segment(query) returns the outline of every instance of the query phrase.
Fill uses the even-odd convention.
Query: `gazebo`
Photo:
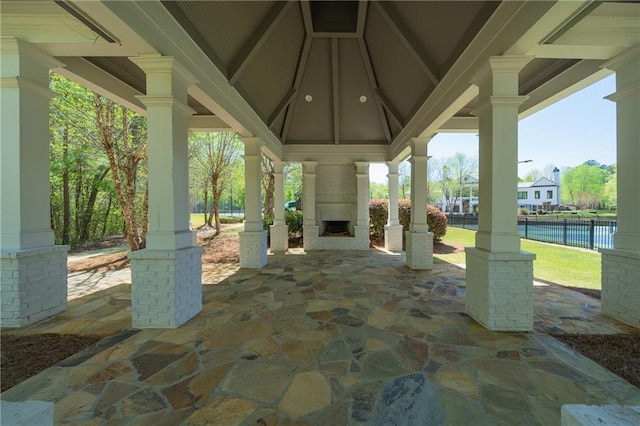
[[[267,263],[267,241],[261,218],[261,155],[266,155],[276,164],[275,219],[271,232],[271,250],[287,250],[284,204],[283,164],[300,161],[304,169],[304,250],[365,250],[369,249],[368,164],[384,161],[389,169],[389,215],[384,238],[388,251],[402,251],[402,230],[398,218],[398,164],[411,157],[411,228],[406,234],[406,264],[415,271],[432,268],[433,238],[427,226],[426,197],[429,140],[438,132],[478,132],[480,145],[479,194],[482,204],[475,246],[466,249],[466,312],[490,330],[528,331],[533,329],[533,254],[521,251],[516,219],[517,123],[521,119],[611,73],[616,73],[616,92],[607,97],[617,106],[618,226],[613,249],[602,250],[602,309],[607,315],[640,327],[640,125],[640,4],[625,2],[560,1],[386,2],[382,1],[14,1],[1,3],[1,45],[0,240],[2,327],[19,327],[63,311],[67,300],[66,246],[55,245],[49,221],[49,166],[48,143],[49,73],[51,69],[148,117],[149,151],[149,226],[146,249],[132,253],[132,326],[177,328],[202,310],[201,252],[188,225],[188,130],[237,131],[245,145],[246,219],[241,238],[241,267],[260,268]],[[324,230],[341,225],[348,237],[324,237]]]

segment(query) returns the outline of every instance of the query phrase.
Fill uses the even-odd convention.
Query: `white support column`
[[[303,206],[303,215],[304,219],[303,232],[303,244],[305,250],[314,250],[318,249],[319,227],[316,221],[316,168],[318,163],[314,161],[303,161],[303,195],[304,199]]]
[[[244,232],[239,233],[240,243],[240,267],[257,269],[261,268],[267,264],[267,237],[262,218],[262,199],[261,195],[262,179],[262,149],[264,142],[258,138],[242,138],[245,148],[244,158],[245,166],[245,215]]]
[[[479,190],[481,208],[475,248],[466,248],[466,309],[471,316],[490,330],[529,331],[533,329],[533,266],[534,254],[520,251],[520,238],[517,228],[517,199],[516,195],[518,108],[528,97],[518,95],[518,74],[531,59],[531,57],[492,57],[471,82],[479,87],[479,106],[474,113],[479,117],[480,157],[479,171],[481,184]]]
[[[385,227],[385,247],[388,251],[397,252],[402,251],[403,247],[402,228],[399,221],[398,201],[399,195],[399,174],[398,172],[399,162],[395,161],[391,162],[387,162],[388,172],[387,176],[388,180],[388,191],[389,195],[388,202],[388,221]]]
[[[288,228],[286,224],[284,207],[285,199],[284,174],[283,171],[285,162],[278,160],[273,160],[275,170],[274,173],[274,223],[270,228],[270,246],[272,252],[285,252],[288,248]]]
[[[428,270],[433,268],[433,234],[428,230],[427,219],[427,144],[431,138],[412,138],[409,144],[411,148],[411,215],[410,230],[405,233],[406,237],[406,263],[411,269],[418,270]]]
[[[64,311],[67,305],[67,271],[66,267],[68,246],[55,246],[53,232],[50,225],[49,144],[49,101],[56,94],[49,90],[49,70],[62,65],[32,45],[14,38],[1,38],[0,43],[0,100],[1,104],[0,145],[0,203],[2,207],[0,218],[0,327],[19,327]]]
[[[370,184],[369,177],[369,162],[354,162],[356,170],[357,194],[357,221],[354,227],[354,236],[360,249],[368,250],[370,246],[370,226],[369,203],[370,198],[369,189]]]
[[[130,253],[132,273],[132,325],[137,328],[177,328],[202,310],[201,276],[202,272],[202,248],[193,244],[194,236],[189,227],[188,190],[188,119],[194,112],[187,104],[187,87],[197,81],[192,75],[171,57],[156,55],[146,55],[130,59],[146,73],[146,95],[138,97],[147,108],[148,139],[149,199],[149,227],[146,240],[146,248]]]
[[[638,279],[640,272],[640,170],[640,126],[637,121],[640,116],[640,45],[636,45],[602,66],[616,72],[616,92],[606,98],[616,103],[617,143],[617,171],[618,175],[617,186],[617,231],[613,237],[613,249],[601,249],[602,257],[602,313],[640,328],[640,283]]]

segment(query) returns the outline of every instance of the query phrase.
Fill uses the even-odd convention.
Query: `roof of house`
[[[540,187],[555,187],[559,186],[556,183],[549,179],[545,177],[543,177],[534,182],[522,182],[518,183],[518,188]]]

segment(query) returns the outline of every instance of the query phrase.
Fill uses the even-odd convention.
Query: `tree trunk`
[[[221,193],[218,189],[218,191],[214,191],[213,198],[213,215],[215,219],[215,226],[216,230],[215,232],[215,236],[219,235],[221,232],[221,224],[219,214],[219,202]]]
[[[217,180],[213,177],[209,180],[211,180],[212,196],[212,207],[208,218],[207,225],[210,227],[214,226],[213,225],[213,219],[214,219],[216,215],[217,207],[215,197],[216,199],[215,195],[217,191]],[[216,226],[216,235],[218,234],[218,230]]]
[[[103,224],[101,238],[104,238],[106,231],[109,219],[110,211],[112,203],[112,197],[110,193],[109,195],[107,208]]]
[[[207,185],[204,185],[204,204],[203,208],[204,220],[204,224],[206,224],[209,222],[208,211],[208,189]]]
[[[62,237],[62,245],[68,245],[70,240],[70,226],[71,216],[70,205],[69,182],[68,148],[69,141],[68,128],[65,127],[63,134],[63,172],[62,176],[63,186],[63,214]]]
[[[109,169],[105,168],[104,170],[99,171],[95,174],[91,184],[91,190],[84,210],[81,215],[81,220],[80,233],[78,237],[81,242],[87,242],[90,238],[90,231],[95,205],[100,188],[99,185],[108,173]]]

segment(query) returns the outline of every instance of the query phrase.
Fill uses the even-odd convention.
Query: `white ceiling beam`
[[[368,5],[368,0],[359,0],[358,11],[357,21],[356,32],[357,37],[363,37],[365,28],[366,20]]]
[[[311,46],[312,38],[307,35],[304,40],[299,59],[292,89],[297,92],[300,86],[307,63]],[[293,112],[297,97],[294,97],[291,102],[286,114],[281,137],[282,142],[286,141],[289,129],[291,124]]]
[[[382,104],[393,121],[400,127],[404,127],[404,123],[399,113],[389,100],[386,95],[382,92],[380,88],[375,88],[374,93],[379,102]]]
[[[387,3],[379,2],[374,2],[382,16],[387,22],[393,31],[407,49],[411,55],[434,85],[438,85],[440,80],[438,76],[439,72],[438,68],[435,63],[420,45],[418,41],[413,37],[397,15],[390,7]]]
[[[217,116],[211,115],[195,115],[188,118],[188,130],[196,132],[229,132],[234,130],[230,126]]]
[[[437,133],[478,133],[479,125],[479,121],[477,117],[452,117],[441,126],[439,128]]]
[[[572,59],[608,60],[623,52],[628,47],[614,46],[586,46],[564,45],[558,45],[552,44],[550,45],[537,45],[529,50],[529,55],[539,58]]]
[[[340,120],[339,97],[340,93],[339,86],[339,62],[338,39],[334,38],[331,41],[332,87],[333,122],[334,132],[334,142],[337,146],[340,142]]]
[[[107,98],[133,111],[146,116],[146,107],[135,97],[143,94],[85,59],[80,57],[65,57],[60,59],[66,66],[52,70],[53,71]]]
[[[612,71],[599,68],[603,61],[584,60],[554,77],[527,94],[528,98],[520,107],[519,119],[523,119],[572,94],[590,85],[611,74]]]
[[[237,132],[241,136],[250,137],[254,135],[248,130],[237,120],[233,117],[215,101],[201,88],[197,85],[193,85],[188,88],[188,94],[191,96],[210,111],[214,113],[217,117],[227,124],[233,131]]]
[[[313,25],[310,6],[309,0],[301,0],[300,3],[301,11],[303,18],[303,22],[307,37],[311,37],[313,33]]]
[[[530,50],[537,46],[552,34],[556,32],[569,21],[592,3],[592,0],[586,0],[582,1],[559,1],[553,4],[550,10],[532,25],[528,26],[527,30],[505,53],[505,55],[526,55],[537,56]]]
[[[291,88],[285,95],[274,110],[269,118],[268,123],[270,127],[279,119],[286,109],[288,105],[292,102],[295,97],[297,93],[297,89]]]
[[[363,37],[358,39],[358,45],[369,82],[374,91],[378,88],[378,86],[371,62],[366,42]],[[391,142],[391,135],[388,122],[383,107],[378,98],[374,96],[375,105],[387,140],[387,144]]]
[[[313,160],[321,162],[324,164],[351,164],[355,161],[382,162],[389,161],[389,145],[374,144],[344,145],[312,144],[292,144],[290,145],[285,145],[283,151],[283,161],[294,162],[299,162]]]
[[[231,85],[235,85],[242,73],[260,50],[286,14],[289,9],[294,3],[288,0],[287,2],[276,1],[271,8],[256,30],[251,36],[248,42],[242,47],[240,51],[231,63],[230,68],[230,76],[229,81]]]

